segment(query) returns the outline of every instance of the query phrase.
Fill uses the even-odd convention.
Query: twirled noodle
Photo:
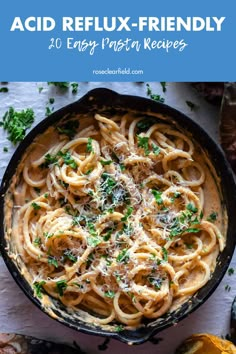
[[[217,186],[203,153],[189,137],[175,127],[161,123],[153,117],[144,117],[129,113],[111,118],[97,113],[94,117],[74,117],[70,125],[79,119],[84,125],[82,130],[67,131],[57,127],[51,128],[35,141],[24,157],[10,188],[14,195],[13,210],[13,224],[8,228],[7,237],[15,241],[15,251],[11,254],[18,257],[27,268],[36,296],[43,298],[46,293],[60,300],[66,306],[77,312],[80,308],[91,313],[94,323],[105,325],[115,320],[131,328],[139,326],[143,318],[155,319],[174,309],[177,304],[191,296],[208,281],[214,268],[217,254],[224,249],[225,235],[223,218]],[[12,208],[9,200],[6,204],[6,212]]]

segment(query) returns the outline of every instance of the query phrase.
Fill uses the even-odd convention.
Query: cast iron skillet
[[[226,209],[229,217],[227,239],[226,247],[223,252],[219,255],[215,271],[208,283],[202,288],[187,302],[182,305],[179,309],[157,321],[151,322],[143,327],[133,331],[110,332],[94,325],[85,323],[79,320],[74,320],[63,315],[57,318],[58,321],[72,328],[88,334],[104,336],[110,337],[131,344],[140,344],[146,341],[162,330],[180,321],[204,303],[217,287],[225,273],[232,257],[234,251],[236,236],[236,188],[230,166],[221,150],[216,144],[200,126],[183,114],[168,106],[148,99],[134,96],[122,95],[110,90],[102,88],[98,88],[89,92],[79,100],[57,111],[41,122],[31,131],[17,149],[12,158],[7,168],[2,181],[0,197],[0,246],[3,257],[8,268],[14,279],[31,301],[44,311],[38,299],[33,296],[32,290],[8,255],[6,249],[6,242],[4,238],[4,196],[7,190],[21,158],[26,149],[37,135],[45,131],[49,126],[53,125],[67,114],[72,114],[75,112],[85,113],[98,111],[125,111],[134,110],[144,114],[148,112],[160,113],[172,117],[172,121],[182,127],[191,134],[194,138],[206,151],[214,166],[221,181],[222,194]],[[59,316],[59,312],[55,311],[53,312]],[[63,305],[58,304],[62,309]]]

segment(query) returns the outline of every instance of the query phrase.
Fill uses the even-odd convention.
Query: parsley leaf
[[[77,93],[79,84],[75,82],[73,82],[72,84],[71,82],[72,92],[74,94],[76,94]]]
[[[154,155],[158,156],[161,150],[160,147],[156,146],[158,145],[152,144],[152,148],[154,153]]]
[[[57,127],[57,129],[59,134],[64,134],[68,136],[71,139],[76,135],[78,127],[79,127],[79,121],[73,120],[71,120],[67,122]]]
[[[16,112],[13,107],[10,107],[8,111],[4,114],[3,119],[0,123],[0,126],[2,126],[4,130],[8,131],[8,140],[10,140],[13,144],[17,144],[19,142],[23,140],[26,134],[26,130],[30,128],[34,121],[34,113],[32,109],[28,109],[20,111],[21,112]]]
[[[129,259],[128,249],[123,249],[118,255],[116,259],[117,262],[122,263],[127,263]]]
[[[154,118],[150,117],[147,116],[147,117],[139,121],[136,126],[137,128],[137,132],[138,134],[142,132],[146,132],[149,128],[157,122],[158,121]]]
[[[163,93],[165,93],[167,91],[166,86],[166,82],[160,82],[160,83],[162,87]]]
[[[150,153],[149,148],[149,143],[148,145],[149,139],[148,137],[143,137],[139,135],[137,135],[138,143],[138,147],[139,147],[143,148],[146,156]]]
[[[110,298],[114,298],[115,294],[115,292],[111,290],[110,290],[106,292],[105,291],[105,296]]]
[[[70,85],[70,83],[68,82],[48,82],[48,85],[55,85],[53,86],[57,87],[61,89],[68,89]]]
[[[104,181],[102,185],[102,189],[107,195],[111,195],[113,190],[116,186],[117,184],[115,180],[110,176],[111,175],[107,173],[103,173],[101,176],[103,180]]]
[[[68,151],[65,152],[59,151],[57,155],[62,158],[65,164],[69,166],[73,169],[76,169],[78,166],[75,160],[71,157],[71,153]]]
[[[52,256],[49,256],[48,259],[48,264],[51,265],[52,265],[56,268],[58,268],[58,262],[56,258]]]
[[[161,288],[162,282],[163,282],[161,278],[158,278],[151,276],[147,278],[149,282],[149,283],[153,285],[155,289],[160,290]]]
[[[88,152],[94,152],[92,144],[92,139],[90,136],[88,139],[86,150]]]
[[[36,296],[40,299],[42,299],[42,295],[43,285],[44,285],[47,283],[43,280],[39,282],[35,282],[33,285],[34,291],[35,289]]]
[[[152,90],[149,84],[146,84],[147,88],[147,97],[148,95],[151,99],[161,103],[164,103],[165,101],[165,99],[159,95],[157,94],[153,94]]]
[[[38,210],[41,209],[41,206],[36,203],[37,202],[32,202],[31,205],[34,209],[34,210]]]
[[[99,236],[95,229],[95,227],[93,223],[91,222],[87,222],[87,224],[86,224],[90,234],[93,237],[88,237],[87,239],[88,245],[92,247],[96,247],[98,245],[102,242],[102,240]]]
[[[38,237],[34,239],[33,244],[38,247],[40,246],[42,241],[41,242],[41,238]]]
[[[57,163],[58,161],[58,157],[56,155],[52,155],[49,153],[47,153],[44,157],[45,162],[40,165],[41,168],[47,168],[51,165],[53,165]]]
[[[217,220],[218,214],[217,212],[212,212],[207,219],[207,220],[211,222],[215,222]]]
[[[158,191],[153,189],[152,192],[153,195],[158,205],[164,204],[163,203],[163,201],[161,195],[162,197],[162,192]]]
[[[197,209],[192,203],[188,203],[190,204],[187,204],[186,208],[188,208],[186,209],[192,212],[192,213],[196,213],[198,211],[198,207]]]
[[[186,101],[186,103],[190,108],[191,112],[192,111],[196,108],[196,105],[192,102],[190,101]]]
[[[53,107],[51,108],[47,106],[46,107],[45,115],[48,116],[53,112],[54,108]]]
[[[64,254],[65,257],[74,263],[77,261],[77,257],[73,255],[73,254],[71,250],[65,250],[63,254]]]
[[[168,260],[168,252],[166,248],[164,247],[162,247],[163,257],[163,259],[166,263]]]
[[[0,90],[1,93],[5,93],[9,91],[10,90],[6,87],[1,87]]]
[[[61,281],[57,281],[56,284],[56,289],[60,296],[63,296],[64,292],[65,291],[67,287],[67,283],[66,280],[59,280]]]
[[[115,330],[116,332],[120,332],[124,330],[124,326],[122,325],[117,325],[116,327],[115,325]]]
[[[105,165],[109,165],[114,162],[111,160],[100,160],[100,163],[105,166]]]
[[[126,222],[128,220],[129,216],[131,216],[132,213],[134,208],[132,207],[128,207],[126,214],[121,218],[121,221]]]

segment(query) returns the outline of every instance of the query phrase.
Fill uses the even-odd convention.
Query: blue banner
[[[218,0],[178,1],[173,0],[138,2],[121,0],[114,2],[104,0],[99,2],[94,0],[83,2],[75,0],[68,0],[64,2],[54,1],[10,0],[1,5],[0,20],[0,75],[1,81],[188,81],[236,81],[235,58],[235,34],[236,20],[235,1],[231,0],[224,2]]]

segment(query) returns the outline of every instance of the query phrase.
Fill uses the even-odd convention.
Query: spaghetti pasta
[[[143,117],[134,113],[118,114],[112,117],[97,113],[93,116],[75,116],[70,122],[81,121],[82,129],[74,128],[73,134],[60,126],[50,128],[30,146],[17,169],[17,173],[11,184],[10,191],[13,195],[13,200],[9,198],[5,207],[6,211],[13,211],[12,221],[7,220],[7,236],[14,244],[10,254],[27,268],[29,281],[39,299],[48,294],[75,312],[81,309],[89,312],[93,318],[94,323],[102,325],[110,323],[115,320],[131,328],[139,326],[144,318],[155,319],[172,310],[207,283],[215,266],[216,257],[225,246],[225,233],[216,184],[201,150],[188,136],[170,124],[164,123],[155,117]],[[210,200],[215,202],[214,212]],[[209,218],[210,211],[215,217]]]

